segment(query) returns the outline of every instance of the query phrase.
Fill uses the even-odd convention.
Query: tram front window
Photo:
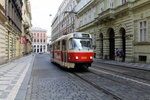
[[[82,50],[88,50],[93,48],[91,48],[92,46],[92,40],[90,39],[70,39],[69,42],[69,49]]]

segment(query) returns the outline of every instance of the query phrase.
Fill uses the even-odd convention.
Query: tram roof
[[[71,36],[73,37],[74,34],[88,34],[90,33],[80,32],[73,32],[75,33],[70,33],[66,35],[64,35],[53,41],[51,44],[53,44],[53,43],[65,38]]]

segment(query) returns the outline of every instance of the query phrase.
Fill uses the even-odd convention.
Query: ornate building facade
[[[6,27],[7,31],[6,36],[6,55],[8,60],[16,59],[16,58],[20,57],[21,54],[20,49],[20,38],[22,31],[22,7],[23,5],[22,0],[5,0],[6,2],[5,1],[6,7],[6,14],[7,18]]]
[[[95,49],[95,57],[99,59],[104,59],[115,60],[115,49],[118,48],[123,50],[124,54],[123,60],[127,62],[141,62],[150,63],[150,34],[150,5],[150,1],[148,0],[80,0],[79,4],[77,5],[76,10],[78,18],[76,21],[76,31],[81,31],[91,33],[93,36],[93,46]]]
[[[47,36],[46,35],[47,31],[44,29],[42,29],[38,27],[33,27],[32,30],[32,34],[33,38],[32,41],[33,39],[32,44],[32,52],[37,53],[42,53],[47,52]]]
[[[30,3],[26,0],[0,0],[0,60],[1,58],[0,63],[1,64],[5,63],[14,59],[16,59],[22,56],[22,52],[25,52],[21,50],[22,40],[22,36],[23,36],[27,37],[23,40],[26,41],[27,47],[25,48],[30,48],[25,51],[31,51],[31,38],[30,32],[31,22],[31,18]],[[26,23],[27,21],[27,25]],[[29,40],[30,42],[28,42]]]

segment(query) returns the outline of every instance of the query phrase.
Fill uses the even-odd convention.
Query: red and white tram
[[[92,38],[90,34],[86,33],[78,32],[74,32],[76,33],[71,33],[63,36],[59,38],[51,43],[51,62],[54,62],[64,67],[68,68],[83,67],[87,67],[87,68],[91,66],[91,64],[93,61],[93,57],[92,42]]]

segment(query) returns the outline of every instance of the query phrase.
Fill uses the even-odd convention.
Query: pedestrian
[[[116,61],[119,61],[119,49],[117,48],[116,47],[115,54]]]
[[[119,52],[119,62],[122,62],[123,60],[124,53],[122,49],[120,49]]]

